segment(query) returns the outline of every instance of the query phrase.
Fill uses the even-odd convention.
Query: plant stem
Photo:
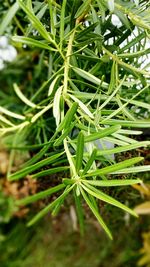
[[[63,91],[64,97],[67,93],[68,83],[69,67],[70,63],[70,59],[72,52],[72,47],[75,34],[76,30],[76,27],[70,36],[68,45],[67,50],[66,56],[64,64],[65,68],[64,66],[64,87]]]

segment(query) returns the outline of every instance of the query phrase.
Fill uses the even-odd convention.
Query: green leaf
[[[120,171],[111,172],[111,174],[122,174],[126,173],[124,174],[133,173],[146,172],[150,171],[150,165],[144,165],[146,166],[141,166],[133,167],[125,169],[119,170]]]
[[[74,101],[78,103],[78,104],[85,114],[86,114],[91,118],[93,119],[95,117],[93,115],[87,106],[88,105],[86,105],[81,101],[79,99],[72,95],[69,95]]]
[[[121,134],[130,135],[141,135],[142,133],[142,131],[136,130],[130,130],[122,129],[118,131],[119,135],[121,132]]]
[[[87,204],[97,219],[101,226],[105,231],[111,240],[112,238],[113,240],[112,235],[110,231],[106,225],[102,218],[98,212],[97,209],[95,209],[94,205],[93,205],[85,193],[82,189],[81,187],[81,192],[83,196],[83,197],[85,200]]]
[[[84,37],[89,33],[94,31],[96,27],[99,23],[98,22],[91,24],[91,25],[78,33],[77,32],[76,39],[77,40],[82,39]],[[93,55],[95,56],[94,52]]]
[[[14,90],[15,92],[22,102],[23,102],[28,106],[34,108],[38,107],[37,106],[27,98],[26,97],[22,92],[16,83],[13,84]]]
[[[134,105],[145,108],[146,109],[150,110],[150,104],[143,102],[140,101],[127,99],[121,98],[123,101],[128,102],[129,102]]]
[[[108,90],[108,94],[111,94],[115,87],[116,83],[116,76],[117,68],[117,64],[114,60],[112,64],[111,73],[110,82]]]
[[[0,121],[5,123],[5,124],[10,126],[14,126],[14,124],[12,124],[9,120],[4,117],[5,116],[0,115]]]
[[[82,5],[81,4],[75,15],[75,18],[77,18],[84,14],[85,11],[89,8],[91,0],[87,0],[83,2]]]
[[[13,174],[9,175],[8,178],[10,181],[17,180],[22,178],[36,170],[53,162],[62,155],[63,155],[64,152],[62,152],[60,153],[54,154],[54,155],[48,158],[42,160],[36,163],[35,164],[22,169]]]
[[[32,4],[32,0],[27,0],[26,3],[26,4],[28,8],[28,9],[33,10]]]
[[[44,3],[40,3],[37,7],[38,8],[32,8],[28,6],[27,5],[28,10],[30,10],[33,14],[34,16],[34,10],[35,12],[38,11],[36,14],[37,19],[40,21],[46,12],[48,7],[48,4]],[[26,36],[28,36],[32,33],[34,28],[34,24],[30,25],[29,25],[26,31]]]
[[[69,166],[63,166],[61,167],[53,168],[41,171],[37,173],[33,174],[31,178],[33,178],[46,177],[48,175],[54,174],[60,172],[65,171],[69,169]]]
[[[7,28],[7,27],[15,15],[19,8],[19,6],[17,2],[15,2],[10,8],[4,17],[3,19],[2,17],[2,21],[0,25],[0,35],[3,35],[5,31]]]
[[[126,53],[118,54],[118,57],[123,58],[134,58],[144,55],[148,55],[150,52],[150,48],[146,48],[148,49],[143,49],[136,52],[128,53]]]
[[[64,130],[63,134],[57,139],[56,140],[54,143],[54,146],[58,146],[61,145],[64,140],[69,134],[74,127],[75,126],[75,122],[71,123],[70,127],[68,127],[68,128]]]
[[[150,141],[140,141],[142,142],[138,142],[133,144],[127,145],[120,147],[116,147],[112,149],[106,149],[97,151],[97,156],[105,155],[109,155],[118,153],[128,151],[139,148],[140,147],[145,147],[150,145]]]
[[[74,71],[75,72],[80,76],[86,80],[87,80],[95,84],[100,86],[100,84],[102,88],[108,89],[108,84],[104,82],[103,83],[100,79],[88,72],[79,68],[72,66],[71,66]]]
[[[55,118],[56,124],[57,128],[60,122],[60,117],[61,113],[60,108],[60,101],[63,87],[61,85],[57,90],[54,97],[53,106],[53,114]]]
[[[22,43],[30,46],[37,47],[42,49],[51,50],[49,51],[54,51],[56,50],[45,43],[41,41],[36,40],[32,38],[21,36],[13,36],[12,39],[12,41],[19,43]]]
[[[122,169],[126,167],[128,167],[141,161],[142,159],[143,161],[143,157],[136,157],[134,158],[133,158],[126,160],[123,161],[110,166],[104,167],[104,168],[93,171],[90,172],[85,175],[87,177],[93,176],[97,176],[111,173]]]
[[[64,198],[62,198],[55,206],[52,212],[52,216],[57,216],[58,212],[59,213],[61,206],[64,202]],[[64,191],[64,193],[67,191],[70,186],[67,186]]]
[[[137,120],[133,121],[121,120],[115,119],[112,119],[108,120],[104,120],[106,121],[100,123],[104,124],[111,125],[119,125],[127,127],[138,128],[149,128],[150,126],[150,120]]]
[[[84,149],[84,136],[82,132],[80,132],[77,139],[77,143],[76,158],[76,170],[78,174],[82,166],[83,155]]]
[[[72,189],[73,189],[74,185],[70,187],[59,196],[58,198],[48,205],[43,209],[30,221],[29,222],[27,225],[27,226],[31,226],[39,220],[44,216],[50,211],[55,208],[55,206],[67,196]]]
[[[129,179],[123,180],[104,180],[106,181],[102,180],[104,181],[94,180],[83,180],[82,178],[82,183],[89,184],[102,187],[106,187],[121,186],[126,186],[135,184],[140,183],[141,183],[143,182],[139,179],[135,179],[127,180]]]
[[[64,27],[65,23],[63,22],[65,22],[65,18],[66,4],[67,0],[63,0],[62,5],[61,11],[60,22],[60,44],[61,46],[59,47],[62,47],[62,45],[64,38]]]
[[[13,112],[8,110],[9,109],[4,108],[0,106],[0,111],[1,113],[9,116],[17,119],[24,120],[25,120],[25,117],[24,116]]]
[[[43,148],[30,159],[22,165],[22,168],[29,166],[35,163],[42,158],[48,149],[52,146],[54,138],[52,138],[55,136],[52,136],[52,137],[49,141],[48,144],[44,145]]]
[[[27,15],[30,20],[35,28],[36,28],[43,38],[50,42],[54,44],[55,43],[50,36],[50,35],[47,31],[44,26],[40,21],[33,13],[33,12],[30,11],[23,2],[22,0],[17,0],[17,1],[19,5]]]
[[[119,53],[121,53],[125,51],[130,49],[131,48],[135,46],[133,45],[140,43],[141,40],[145,38],[146,34],[145,35],[145,31],[141,33],[136,36],[136,38],[133,38],[129,43],[128,41],[126,45],[124,45],[120,50],[119,48]]]
[[[99,190],[98,190],[92,186],[88,185],[88,184],[85,186],[82,184],[83,189],[86,191],[87,191],[87,193],[92,195],[97,198],[103,201],[119,208],[127,212],[136,217],[138,217],[136,213],[132,210],[120,202],[111,197]]]
[[[48,96],[51,96],[53,92],[58,80],[61,76],[60,74],[58,75],[57,75],[51,83],[48,91]]]
[[[118,132],[116,131],[120,130],[121,126],[120,125],[116,125],[113,127],[109,127],[105,129],[100,130],[99,132],[91,134],[91,135],[85,137],[85,142],[89,142],[100,139],[101,138],[105,137],[114,133],[114,132]]]
[[[80,230],[81,235],[83,235],[85,230],[85,226],[84,217],[82,203],[81,198],[82,197],[78,196],[77,197],[76,190],[74,190],[74,194],[76,209],[77,214],[79,222]]]
[[[133,144],[138,142],[136,140],[125,136],[117,133],[114,133],[113,136],[117,139],[130,144],[130,143]]]
[[[94,149],[92,152],[92,153],[86,164],[84,169],[82,173],[82,176],[87,173],[91,166],[92,166],[93,162],[96,158],[97,149]]]
[[[77,112],[78,107],[78,103],[74,102],[67,112],[64,118],[60,124],[59,125],[57,129],[57,132],[59,132],[66,128],[68,128],[70,125],[76,112]]]
[[[40,199],[45,198],[48,196],[48,197],[52,194],[57,192],[63,189],[65,186],[64,184],[60,184],[56,186],[43,191],[30,196],[24,198],[16,201],[16,204],[19,205],[26,205],[34,202]]]

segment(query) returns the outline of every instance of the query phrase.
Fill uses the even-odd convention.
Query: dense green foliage
[[[134,151],[138,148],[150,145],[149,141],[140,141],[136,138],[141,134],[141,130],[150,127],[149,112],[150,108],[149,99],[149,90],[150,72],[148,66],[143,63],[150,51],[146,46],[150,35],[150,8],[147,1],[111,1],[88,0],[56,1],[50,0],[41,2],[28,0],[24,1],[18,0],[8,8],[8,4],[4,2],[3,17],[0,27],[0,34],[7,34],[18,51],[18,58],[3,70],[0,78],[3,89],[0,93],[0,118],[2,142],[11,150],[8,177],[8,181],[15,181],[30,175],[30,178],[47,177],[54,183],[53,173],[63,172],[64,176],[56,181],[54,186],[44,191],[17,201],[16,205],[23,205],[28,204],[57,192],[61,191],[58,197],[37,214],[27,225],[31,225],[50,211],[55,216],[69,194],[73,192],[81,233],[84,231],[84,218],[83,199],[111,239],[113,236],[100,215],[98,199],[120,208],[135,216],[135,212],[108,194],[98,188],[130,185],[142,182],[132,174],[150,170],[150,166],[141,164],[135,167],[134,164],[141,162],[144,158],[137,156],[132,158],[124,159],[120,156],[120,152]],[[16,151],[21,151],[25,155],[30,152],[31,158],[20,166],[18,171],[12,172],[14,158]],[[115,23],[114,13],[120,24]],[[120,174],[124,174],[124,180]]]

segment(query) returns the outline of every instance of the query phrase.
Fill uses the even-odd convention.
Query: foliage
[[[0,133],[3,141],[11,151],[9,168],[7,177],[10,181],[19,180],[29,174],[31,178],[48,176],[53,180],[52,174],[65,171],[62,181],[47,190],[17,201],[17,205],[24,205],[63,190],[59,196],[36,215],[27,225],[31,225],[50,211],[55,216],[71,191],[74,195],[81,233],[84,231],[84,219],[83,200],[85,201],[110,238],[113,237],[99,213],[99,200],[118,207],[135,216],[135,212],[103,191],[99,190],[98,187],[124,186],[140,183],[140,179],[130,178],[128,174],[150,170],[150,165],[133,166],[144,159],[138,156],[124,160],[118,161],[119,153],[132,150],[150,145],[149,141],[138,141],[135,137],[141,133],[141,129],[150,127],[149,112],[150,108],[149,99],[149,83],[150,73],[147,65],[143,63],[150,51],[146,46],[150,29],[149,7],[146,1],[114,1],[99,0],[77,1],[59,1],[49,0],[44,2],[27,0],[26,1],[18,0],[5,12],[0,28],[0,33],[12,34],[11,42],[18,50],[18,57],[14,63],[2,71],[2,84],[5,89],[1,94],[0,119],[1,126]],[[18,171],[13,174],[12,170],[15,150],[29,151],[32,156],[29,160],[20,166]],[[113,13],[119,20],[121,25],[116,25],[113,19]],[[120,174],[126,174],[125,179],[120,178]],[[12,29],[6,30],[11,23]],[[112,148],[107,147],[111,142]],[[137,113],[140,107],[141,113]]]

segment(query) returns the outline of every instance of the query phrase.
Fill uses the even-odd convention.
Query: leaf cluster
[[[145,1],[116,1],[97,0],[79,1],[60,1],[48,0],[43,2],[27,0],[19,0],[12,5],[4,16],[0,28],[0,33],[3,34],[10,23],[15,22],[12,32],[11,42],[18,50],[18,60],[25,58],[24,66],[31,60],[33,66],[28,66],[29,77],[25,79],[25,70],[20,74],[21,78],[9,83],[11,89],[10,96],[17,104],[5,100],[8,95],[7,90],[1,93],[0,120],[0,133],[7,146],[11,149],[10,164],[8,172],[8,180],[13,181],[23,178],[27,175],[35,178],[49,176],[55,173],[65,171],[65,176],[60,184],[47,190],[17,201],[18,206],[28,204],[57,192],[64,190],[57,198],[37,214],[27,225],[31,225],[50,211],[55,216],[69,193],[73,193],[81,231],[82,234],[84,230],[84,219],[83,200],[85,201],[110,238],[113,238],[100,214],[98,200],[108,203],[136,216],[135,212],[120,202],[97,188],[130,185],[141,182],[141,179],[118,179],[118,175],[123,174],[137,173],[150,170],[150,166],[133,166],[144,158],[137,157],[118,162],[114,159],[114,155],[150,145],[149,141],[136,141],[136,136],[142,133],[139,129],[150,128],[150,118],[137,114],[137,109],[140,108],[149,114],[150,107],[148,94],[149,88],[150,72],[148,66],[141,64],[150,51],[146,46],[150,28],[149,7]],[[21,166],[17,172],[11,173],[16,150],[29,151],[33,156]],[[114,14],[121,23],[115,25]],[[9,69],[2,72],[5,77],[9,75]],[[10,64],[11,76],[13,70]]]

